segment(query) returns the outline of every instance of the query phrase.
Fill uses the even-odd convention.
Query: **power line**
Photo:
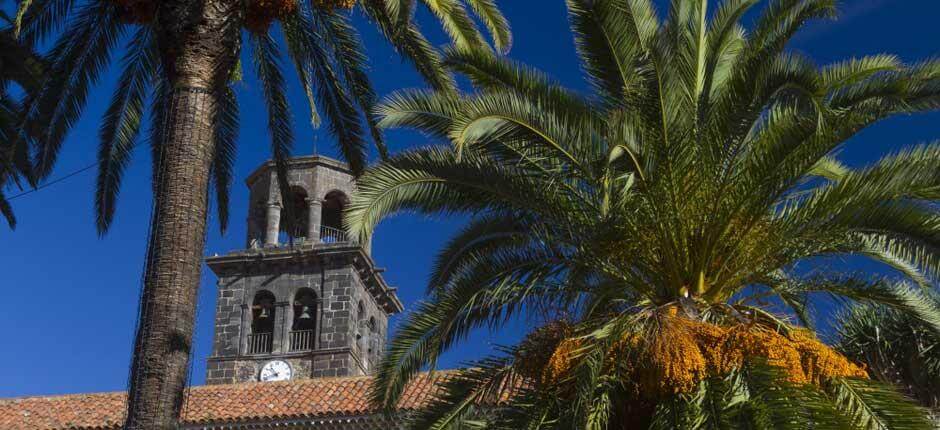
[[[99,162],[94,162],[59,178],[44,183],[32,189],[20,193],[8,198],[7,201],[11,201],[18,198],[34,193],[41,190],[78,175],[99,165]],[[128,150],[131,151],[137,148],[137,146],[143,142],[139,140],[129,147]]]
[[[97,163],[93,163],[59,178],[44,183],[34,188],[12,196],[7,199],[9,201],[31,194],[75,176],[93,168],[99,164]]]

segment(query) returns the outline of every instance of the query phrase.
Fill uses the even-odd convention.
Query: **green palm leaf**
[[[99,134],[101,139],[98,156],[98,174],[95,203],[96,223],[99,234],[104,234],[110,226],[113,218],[123,172],[130,160],[131,153],[136,144],[136,139],[140,129],[144,106],[158,61],[155,36],[150,28],[141,28],[135,34],[124,59],[124,70],[119,80],[110,104],[104,116]]]
[[[507,313],[567,326],[564,343],[545,344],[539,358],[522,359],[561,375],[529,374],[524,379],[529,390],[502,391],[507,403],[481,418],[474,414],[480,381],[457,382],[417,425],[475,423],[494,428],[855,428],[879,420],[917,427],[924,414],[900,397],[888,401],[881,389],[848,397],[841,375],[861,372],[849,362],[819,371],[813,347],[827,354],[827,347],[802,337],[817,319],[814,297],[827,294],[845,302],[892,308],[933,333],[940,325],[940,311],[924,291],[935,286],[940,250],[936,144],[905,149],[866,166],[848,168],[837,154],[858,132],[891,116],[937,109],[938,70],[933,62],[906,66],[891,55],[876,55],[819,66],[785,46],[805,23],[835,14],[832,0],[774,0],[745,30],[752,0],[727,0],[711,12],[707,1],[675,0],[662,22],[647,0],[569,0],[569,15],[583,69],[594,93],[583,96],[561,86],[543,73],[486,51],[454,48],[445,52],[445,64],[475,85],[471,93],[410,90],[391,95],[377,107],[381,126],[412,128],[448,145],[405,152],[367,170],[345,218],[350,231],[366,239],[382,219],[403,212],[470,215],[470,223],[441,248],[431,274],[427,299],[404,323],[380,367],[372,400],[388,408],[408,381],[476,327],[503,328]],[[787,353],[801,356],[794,368],[774,368],[758,362],[761,354],[730,366],[707,351],[721,347],[663,330],[672,320],[687,321],[691,331],[755,329],[785,333],[780,342],[807,342]],[[846,270],[859,258],[894,268],[889,277]],[[674,391],[654,392],[645,377],[665,381],[686,371],[697,385],[675,382]],[[694,342],[707,365],[700,372],[694,353],[682,346]],[[531,354],[532,337],[508,355]],[[633,355],[650,353],[643,366],[630,367]],[[508,356],[499,369],[520,368]],[[668,348],[653,339],[671,334]]]

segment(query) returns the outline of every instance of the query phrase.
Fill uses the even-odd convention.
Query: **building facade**
[[[389,316],[403,309],[394,289],[389,287],[371,257],[368,245],[346,235],[342,227],[342,211],[355,191],[354,179],[345,164],[321,156],[293,158],[289,163],[286,199],[282,197],[273,162],[263,164],[245,180],[249,190],[248,227],[244,248],[205,259],[218,279],[212,354],[207,361],[206,386],[192,387],[186,393],[180,425],[187,429],[262,429],[271,428],[349,430],[401,428],[401,421],[379,412],[368,403],[370,376],[385,348]],[[59,396],[0,399],[0,430],[108,430],[121,428],[126,400],[125,393],[96,393]],[[419,379],[407,386],[398,412],[406,415],[429,403],[447,371]]]
[[[288,380],[308,378],[368,375],[384,351],[389,315],[403,310],[394,290],[388,286],[370,256],[368,246],[348,236],[342,228],[341,213],[354,189],[353,178],[345,165],[334,160],[314,156],[291,159],[288,171],[289,201],[283,201],[273,163],[266,163],[248,177],[247,184],[250,191],[246,248],[220,256],[210,257],[205,261],[218,278],[218,285],[213,351],[207,366],[206,384]]]

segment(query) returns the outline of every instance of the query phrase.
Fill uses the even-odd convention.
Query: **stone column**
[[[292,323],[292,308],[288,302],[279,302],[275,303],[277,319],[275,323],[273,337],[273,347],[272,349],[274,353],[285,353],[289,351],[289,334]]]
[[[324,345],[329,345],[325,338],[325,326],[329,320],[326,316],[326,312],[329,306],[329,300],[319,296],[317,298],[317,322],[315,329],[314,349],[319,350]]]
[[[278,242],[279,229],[281,205],[278,203],[269,203],[267,208],[266,225],[264,246],[277,246]]]
[[[242,304],[241,307],[241,326],[240,326],[238,355],[246,355],[248,352],[248,335],[250,334],[251,326],[251,314],[252,314],[250,305],[246,304]]]
[[[249,206],[249,215],[246,219],[246,237],[247,235],[246,242],[246,248],[250,249],[252,244],[252,240],[255,239],[256,232],[254,230],[254,221],[250,214],[251,210]]]
[[[322,211],[322,203],[319,199],[313,198],[307,198],[306,202],[308,206],[308,226],[307,236],[308,240],[314,243],[320,242],[320,230]]]

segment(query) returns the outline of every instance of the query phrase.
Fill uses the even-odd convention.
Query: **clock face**
[[[292,375],[292,370],[290,366],[287,362],[279,360],[275,360],[267,363],[261,369],[259,377],[260,381],[268,382],[289,380]]]

